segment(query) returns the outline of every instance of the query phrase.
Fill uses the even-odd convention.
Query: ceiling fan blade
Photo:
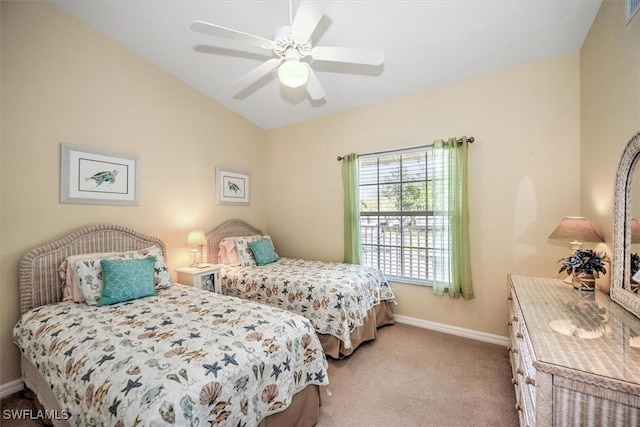
[[[368,65],[381,65],[384,60],[384,52],[379,50],[373,49],[346,48],[344,47],[314,47],[311,51],[311,55],[314,60],[340,62],[352,63]]]
[[[308,93],[312,100],[316,100],[323,99],[326,95],[324,90],[312,68],[304,61],[305,66],[308,68],[309,74],[308,80],[305,87]]]
[[[195,21],[190,26],[191,30],[197,32],[224,38],[243,42],[267,49],[272,49],[273,43],[271,40],[258,36],[231,29],[217,25],[201,21]]]
[[[317,2],[305,1],[301,1],[292,24],[292,32],[291,36],[295,41],[304,42],[310,40],[311,36],[324,14],[325,6]]]
[[[249,86],[271,72],[279,66],[282,60],[277,58],[272,58],[250,71],[242,77],[237,80],[233,82],[233,86],[241,90]]]

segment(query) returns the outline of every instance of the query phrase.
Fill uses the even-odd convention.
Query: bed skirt
[[[262,427],[278,427],[282,426],[301,427],[311,427],[317,424],[321,402],[320,395],[320,387],[316,385],[309,385],[294,396],[290,405],[285,411],[265,417],[257,426]],[[56,418],[49,421],[43,421],[48,425],[52,425],[56,427],[70,427],[69,422],[64,419],[64,414],[53,393],[47,383],[42,377],[35,366],[23,356],[21,357],[22,378],[26,387],[34,393],[34,401],[37,409],[44,411]]]
[[[363,343],[375,339],[377,335],[377,328],[386,325],[391,325],[395,323],[393,313],[391,308],[392,302],[388,301],[381,301],[381,303],[375,306],[370,310],[365,318],[365,323],[361,326],[355,329],[350,335],[352,346],[349,348],[345,348],[344,343],[336,337],[326,334],[318,334],[321,344],[326,355],[335,359],[340,359],[350,355]]]

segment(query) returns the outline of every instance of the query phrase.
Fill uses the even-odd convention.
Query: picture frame
[[[216,203],[220,205],[243,205],[248,206],[250,203],[250,176],[248,172],[220,167],[216,167]]]
[[[83,146],[61,143],[60,198],[60,203],[81,204],[129,205],[138,205],[140,160],[138,156],[112,152]]]

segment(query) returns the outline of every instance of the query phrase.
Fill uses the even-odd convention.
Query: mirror
[[[640,156],[640,131],[626,145],[619,164],[615,184],[612,244],[611,294],[610,298],[638,317],[640,317],[640,295],[632,291],[630,270],[631,242],[631,213],[632,209],[631,186],[634,170]]]

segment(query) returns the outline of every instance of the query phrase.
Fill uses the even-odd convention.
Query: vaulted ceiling
[[[316,1],[325,11],[311,39],[313,46],[334,46],[378,49],[384,52],[384,63],[379,66],[315,61],[310,64],[327,95],[322,100],[312,100],[303,87],[293,89],[280,85],[274,71],[240,92],[232,83],[273,56],[270,51],[245,43],[190,31],[191,22],[200,20],[270,39],[275,29],[290,23],[290,16],[295,16],[300,1],[264,0],[204,1],[148,0],[52,0],[55,4],[206,95],[264,129],[270,129],[416,92],[494,71],[573,52],[579,50],[601,4],[601,0],[534,0]]]

